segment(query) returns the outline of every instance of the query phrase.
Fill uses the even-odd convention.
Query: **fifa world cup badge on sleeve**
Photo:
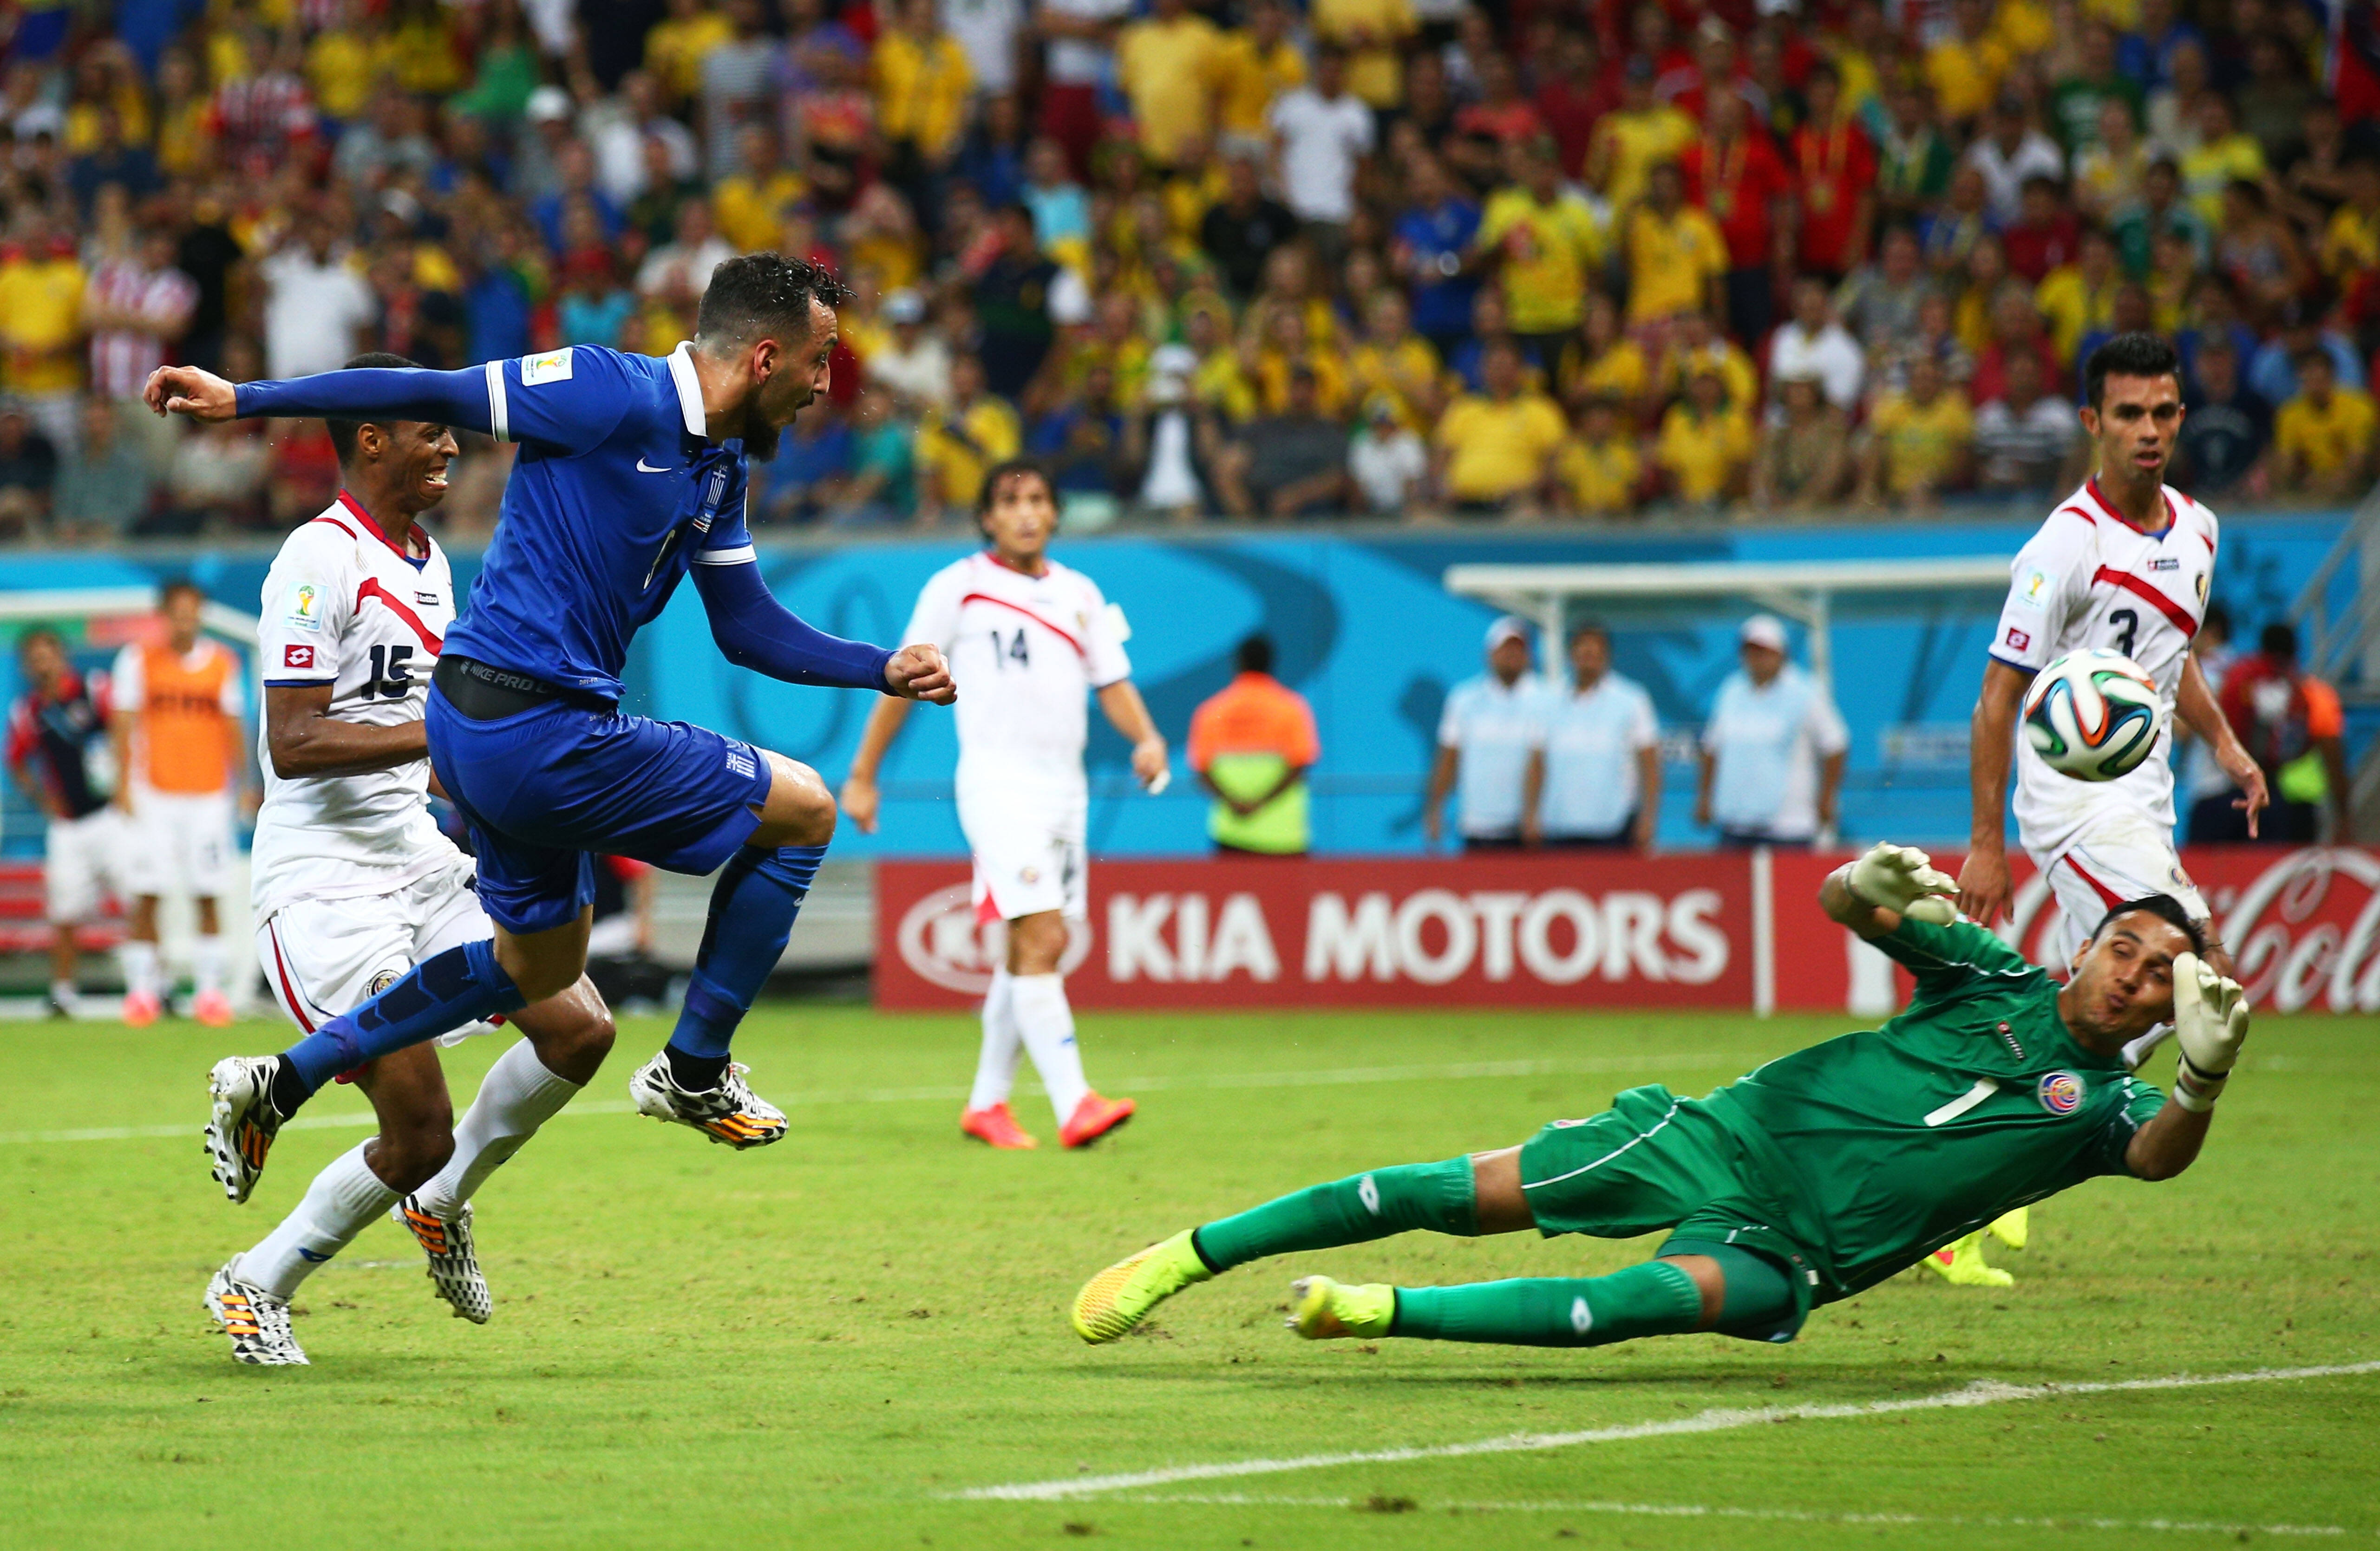
[[[2072,1072],[2058,1071],[2044,1074],[2038,1084],[2038,1097],[2043,1106],[2050,1114],[2062,1116],[2072,1113],[2082,1102],[2085,1092],[2083,1080]]]
[[[521,380],[524,386],[533,386],[547,382],[569,381],[573,374],[573,350],[568,346],[550,352],[523,357],[520,366]]]
[[[317,589],[312,584],[300,583],[293,588],[285,624],[291,627],[318,631],[322,628],[321,600]]]

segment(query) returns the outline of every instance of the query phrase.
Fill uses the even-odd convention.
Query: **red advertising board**
[[[1070,1000],[1089,1008],[1451,1006],[1708,1007],[1882,1011],[1899,1000],[1882,962],[1816,912],[1815,889],[1840,854],[1729,853],[1636,856],[1605,854],[1318,861],[1194,858],[1101,863],[1092,867],[1089,920],[1077,926],[1066,957]],[[2380,1012],[2380,854],[2366,848],[2191,848],[2182,854],[2257,1005],[2281,1011]],[[886,1008],[959,1009],[979,999],[1004,939],[1001,924],[976,921],[964,862],[886,862],[878,866],[876,1000]],[[2018,854],[2014,918],[2002,931],[2038,963],[2059,917],[2045,880]],[[1960,856],[1944,852],[1936,862],[1955,872]]]

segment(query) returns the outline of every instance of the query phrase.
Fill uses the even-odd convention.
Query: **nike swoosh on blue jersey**
[[[639,456],[636,467],[639,472],[655,473],[669,472],[673,469],[666,467],[651,467]]]

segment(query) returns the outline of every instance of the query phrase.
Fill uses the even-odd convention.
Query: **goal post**
[[[1838,597],[1887,598],[1927,594],[2002,594],[2010,583],[2009,556],[1976,555],[1904,560],[1598,563],[1467,563],[1450,566],[1442,576],[1447,589],[1533,620],[1543,633],[1548,669],[1567,673],[1566,660],[1560,648],[1573,603],[1675,604],[1739,597],[1807,627],[1809,665],[1814,674],[1831,685],[1831,629]]]

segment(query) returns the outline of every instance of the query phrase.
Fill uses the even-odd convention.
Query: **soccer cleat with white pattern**
[[[748,1068],[730,1062],[718,1087],[695,1093],[683,1088],[675,1081],[666,1052],[657,1055],[632,1075],[628,1086],[638,1113],[697,1129],[716,1142],[741,1150],[768,1145],[782,1139],[788,1126],[782,1110],[757,1097],[743,1078]]]
[[[390,1218],[412,1235],[428,1258],[428,1275],[437,1294],[451,1305],[454,1315],[476,1324],[487,1324],[492,1314],[492,1295],[477,1261],[471,1225],[472,1207],[464,1202],[456,1218],[443,1219],[419,1204],[418,1197],[409,1195],[390,1209]]]
[[[229,1338],[235,1361],[250,1365],[310,1365],[309,1360],[291,1332],[288,1303],[237,1278],[237,1257],[215,1273],[206,1289],[205,1303],[212,1318]]]
[[[204,1145],[212,1174],[233,1204],[244,1203],[253,1191],[283,1119],[272,1104],[271,1087],[280,1057],[233,1058],[219,1060],[210,1073],[212,1113],[204,1133]]]

